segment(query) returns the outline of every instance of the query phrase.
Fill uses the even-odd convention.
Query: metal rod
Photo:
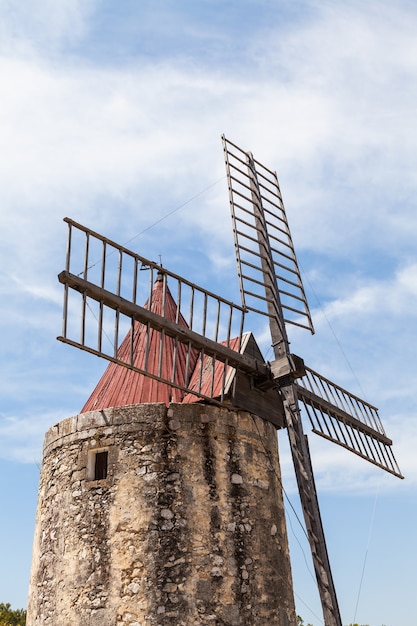
[[[146,322],[148,323],[142,327],[145,329],[146,335],[145,353],[144,366],[144,371],[148,371],[149,358],[150,348],[150,333],[151,329],[150,322]]]
[[[175,382],[176,371],[177,365],[178,343],[178,339],[174,338],[173,354],[172,361],[172,369],[171,382]]]
[[[211,376],[210,393],[210,397],[213,397],[214,393],[215,374],[216,370],[216,359],[214,355],[211,358]]]
[[[204,350],[203,348],[200,352],[199,376],[198,385],[198,392],[201,393],[202,383],[203,370],[204,366],[204,362],[205,356]]]
[[[103,301],[100,301],[99,304],[98,328],[98,332],[97,339],[98,350],[101,351],[102,349],[102,344],[103,322],[103,316],[104,306]]]
[[[207,294],[204,294],[203,316],[202,324],[202,328],[201,335],[206,336],[207,313]]]
[[[117,357],[118,347],[119,327],[119,322],[120,310],[117,308],[115,311],[115,315],[114,336],[114,343],[113,347],[114,351],[114,355],[115,359]]]
[[[106,263],[107,249],[107,245],[105,241],[103,241],[102,244],[102,253],[101,274],[101,280],[100,285],[103,289],[105,286],[105,277]]]
[[[177,281],[177,294],[176,307],[175,322],[178,324],[180,320],[181,315],[180,310],[181,312],[181,304],[182,288],[181,290],[182,285],[181,281]]]
[[[66,271],[70,271],[71,267],[70,266],[71,251],[72,237],[72,224],[68,222],[68,236],[67,240],[66,261]]]
[[[119,297],[121,294],[121,288],[122,274],[123,258],[123,254],[121,250],[119,250],[118,253],[118,265],[117,282],[116,293]]]
[[[137,302],[138,272],[138,260],[134,259],[133,273],[132,284],[132,298],[133,304]]]
[[[189,324],[190,331],[191,330],[193,330],[194,322],[194,301],[195,291],[194,287],[191,287],[190,304]]]
[[[189,341],[188,344],[183,344],[187,346],[186,357],[185,368],[185,372],[184,377],[185,385],[187,388],[190,381],[191,374],[190,367],[190,357],[192,349],[191,343]]]
[[[158,368],[158,376],[162,378],[163,364],[163,360],[165,344],[165,333],[163,329],[162,329],[159,335],[159,347]]]
[[[88,232],[86,232],[85,244],[84,263],[83,277],[86,281],[88,277],[88,266],[89,248],[89,244],[90,236]]]
[[[129,341],[130,345],[129,350],[129,364],[133,366],[135,354],[134,349],[135,329],[135,322],[132,318],[131,320],[131,324]]]
[[[62,330],[62,334],[65,338],[67,335],[68,313],[68,303],[69,289],[68,285],[64,285],[64,296],[63,309]]]
[[[81,344],[85,345],[85,321],[86,305],[86,301],[87,297],[85,292],[83,294],[82,292],[82,297],[81,318]]]
[[[221,306],[219,301],[217,301],[217,306],[216,321],[214,337],[214,341],[216,341],[216,343],[219,339],[219,330],[220,320]]]

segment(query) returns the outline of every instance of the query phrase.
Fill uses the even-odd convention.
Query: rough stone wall
[[[34,543],[27,626],[195,626],[205,624],[213,626],[292,626],[296,623],[280,476],[276,431],[272,425],[249,414],[205,405],[161,404],[143,404],[82,414],[65,420],[50,429],[46,436]],[[108,450],[108,473],[105,479],[95,481],[91,475],[91,456],[94,450]]]

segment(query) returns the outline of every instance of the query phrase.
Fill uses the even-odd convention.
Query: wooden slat
[[[305,405],[310,422],[315,433],[341,446],[399,478],[403,478],[391,448],[393,442],[386,435],[379,417],[377,408],[363,400],[310,369],[306,367],[306,376],[295,383],[299,400]]]
[[[227,361],[231,365],[258,377],[267,380],[270,376],[269,370],[266,364],[258,361],[232,350],[228,347],[181,326],[140,306],[95,285],[64,270],[58,277],[60,282],[99,302],[102,302],[111,309],[118,310],[125,316],[145,324],[149,323],[151,327],[172,337],[185,344],[190,343],[196,350],[204,350],[205,354],[212,356],[221,361]]]
[[[264,274],[267,266],[271,268],[272,280],[268,282],[268,289],[278,291],[273,297],[278,300],[282,297],[286,300],[285,305],[287,314],[285,322],[306,328],[314,332],[311,318],[288,224],[276,174],[266,168],[223,136],[223,143],[229,186],[229,196],[235,242],[236,257],[243,307],[266,315],[271,319],[276,317],[276,311],[264,305],[265,299],[259,294],[250,293],[247,283],[250,278],[244,276],[241,267],[247,261],[248,255],[253,263],[258,263],[257,269]],[[294,299],[302,304],[301,311],[296,307],[292,307],[290,303]],[[252,306],[247,302],[247,298],[255,298],[259,303]],[[256,244],[256,252],[248,247],[248,240]],[[243,223],[251,232],[244,232],[238,225]],[[282,289],[285,284],[291,285],[291,290]],[[286,273],[296,277],[292,280],[286,277]],[[299,315],[305,319],[305,323],[300,324]],[[277,275],[278,267],[284,271]],[[247,215],[251,216],[253,222],[248,221]],[[240,164],[237,168],[235,160]]]
[[[349,413],[340,408],[321,397],[307,390],[298,383],[297,388],[298,396],[304,403],[322,411],[326,414],[344,423],[349,425],[359,431],[380,441],[386,445],[392,445],[392,440],[385,436],[375,429],[369,427],[366,423],[362,422]]]

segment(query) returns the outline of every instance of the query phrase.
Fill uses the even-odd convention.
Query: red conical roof
[[[184,394],[181,390],[160,382],[126,367],[114,363],[110,363],[81,412],[84,412],[118,406],[125,406],[135,404],[165,402],[167,406],[171,402],[181,402]],[[134,357],[133,366],[157,374],[162,353],[161,370],[161,377],[171,380],[175,344],[175,340],[169,337],[162,337],[158,331],[151,329],[147,330],[145,325],[135,321],[133,329],[133,353]],[[181,315],[177,321],[177,306],[168,288],[160,275],[154,285],[151,300],[151,311],[185,327],[189,326]],[[175,379],[178,384],[185,384],[187,353],[188,347],[178,341],[176,360]],[[124,362],[130,362],[131,338],[131,331],[129,331],[118,350],[117,357]],[[197,354],[191,350],[189,357],[189,372],[194,369]],[[161,338],[164,342],[163,349],[161,354]],[[150,308],[147,301],[143,308]],[[145,362],[147,352],[147,364]]]

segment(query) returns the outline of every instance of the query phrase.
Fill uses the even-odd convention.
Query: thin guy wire
[[[271,468],[298,522],[308,541],[308,536],[304,527],[288,495],[287,494],[281,479],[278,475],[272,462],[271,459],[269,450],[267,450],[259,430],[258,425],[252,413],[251,416],[258,434],[259,439],[269,462]],[[290,516],[288,520],[295,538],[302,552],[307,570],[315,583],[314,576],[308,564],[305,552],[294,530]],[[297,597],[320,622],[323,623],[322,619],[314,613],[314,611],[294,592]]]
[[[340,350],[342,355],[346,362],[348,367],[352,374],[361,392],[366,400],[367,397],[353,368],[333,327],[318,296],[301,263],[299,263],[300,270],[308,283],[311,291],[312,292],[323,315]]]
[[[98,323],[98,319],[96,315],[88,302],[88,300],[86,303],[88,308],[90,312]],[[112,347],[114,347],[114,345],[112,341],[109,337],[106,331],[102,328],[103,335],[106,337]]]
[[[280,477],[278,476],[270,458],[270,453],[266,448],[253,415],[251,414],[252,419],[254,422],[259,438],[264,449],[264,451],[268,458],[271,468],[281,487],[286,498],[292,509],[295,516],[307,539],[308,539],[308,536],[297,513],[288,496],[283,485]]]
[[[147,227],[143,230],[132,237],[123,244],[125,246],[169,217],[187,205],[226,178],[226,176],[223,176],[219,179],[218,179],[202,190],[196,194],[174,209],[167,213],[159,219]],[[88,266],[87,271],[88,270],[96,266],[101,260],[97,260],[96,262]],[[107,253],[105,258],[107,258],[116,252],[115,250]],[[79,275],[82,273],[81,271]]]
[[[357,622],[356,621],[356,617],[362,588],[364,577],[367,559],[371,537],[373,529],[374,520],[375,518],[376,508],[379,492],[378,487],[375,496],[373,509],[371,517],[370,525],[368,535],[368,539],[366,548],[365,553],[360,582],[355,609],[353,623]]]
[[[180,205],[166,214],[158,220],[125,242],[124,246],[129,243],[149,230],[182,208],[187,205],[213,187],[226,178],[226,176],[222,176],[221,178],[215,181]]]

